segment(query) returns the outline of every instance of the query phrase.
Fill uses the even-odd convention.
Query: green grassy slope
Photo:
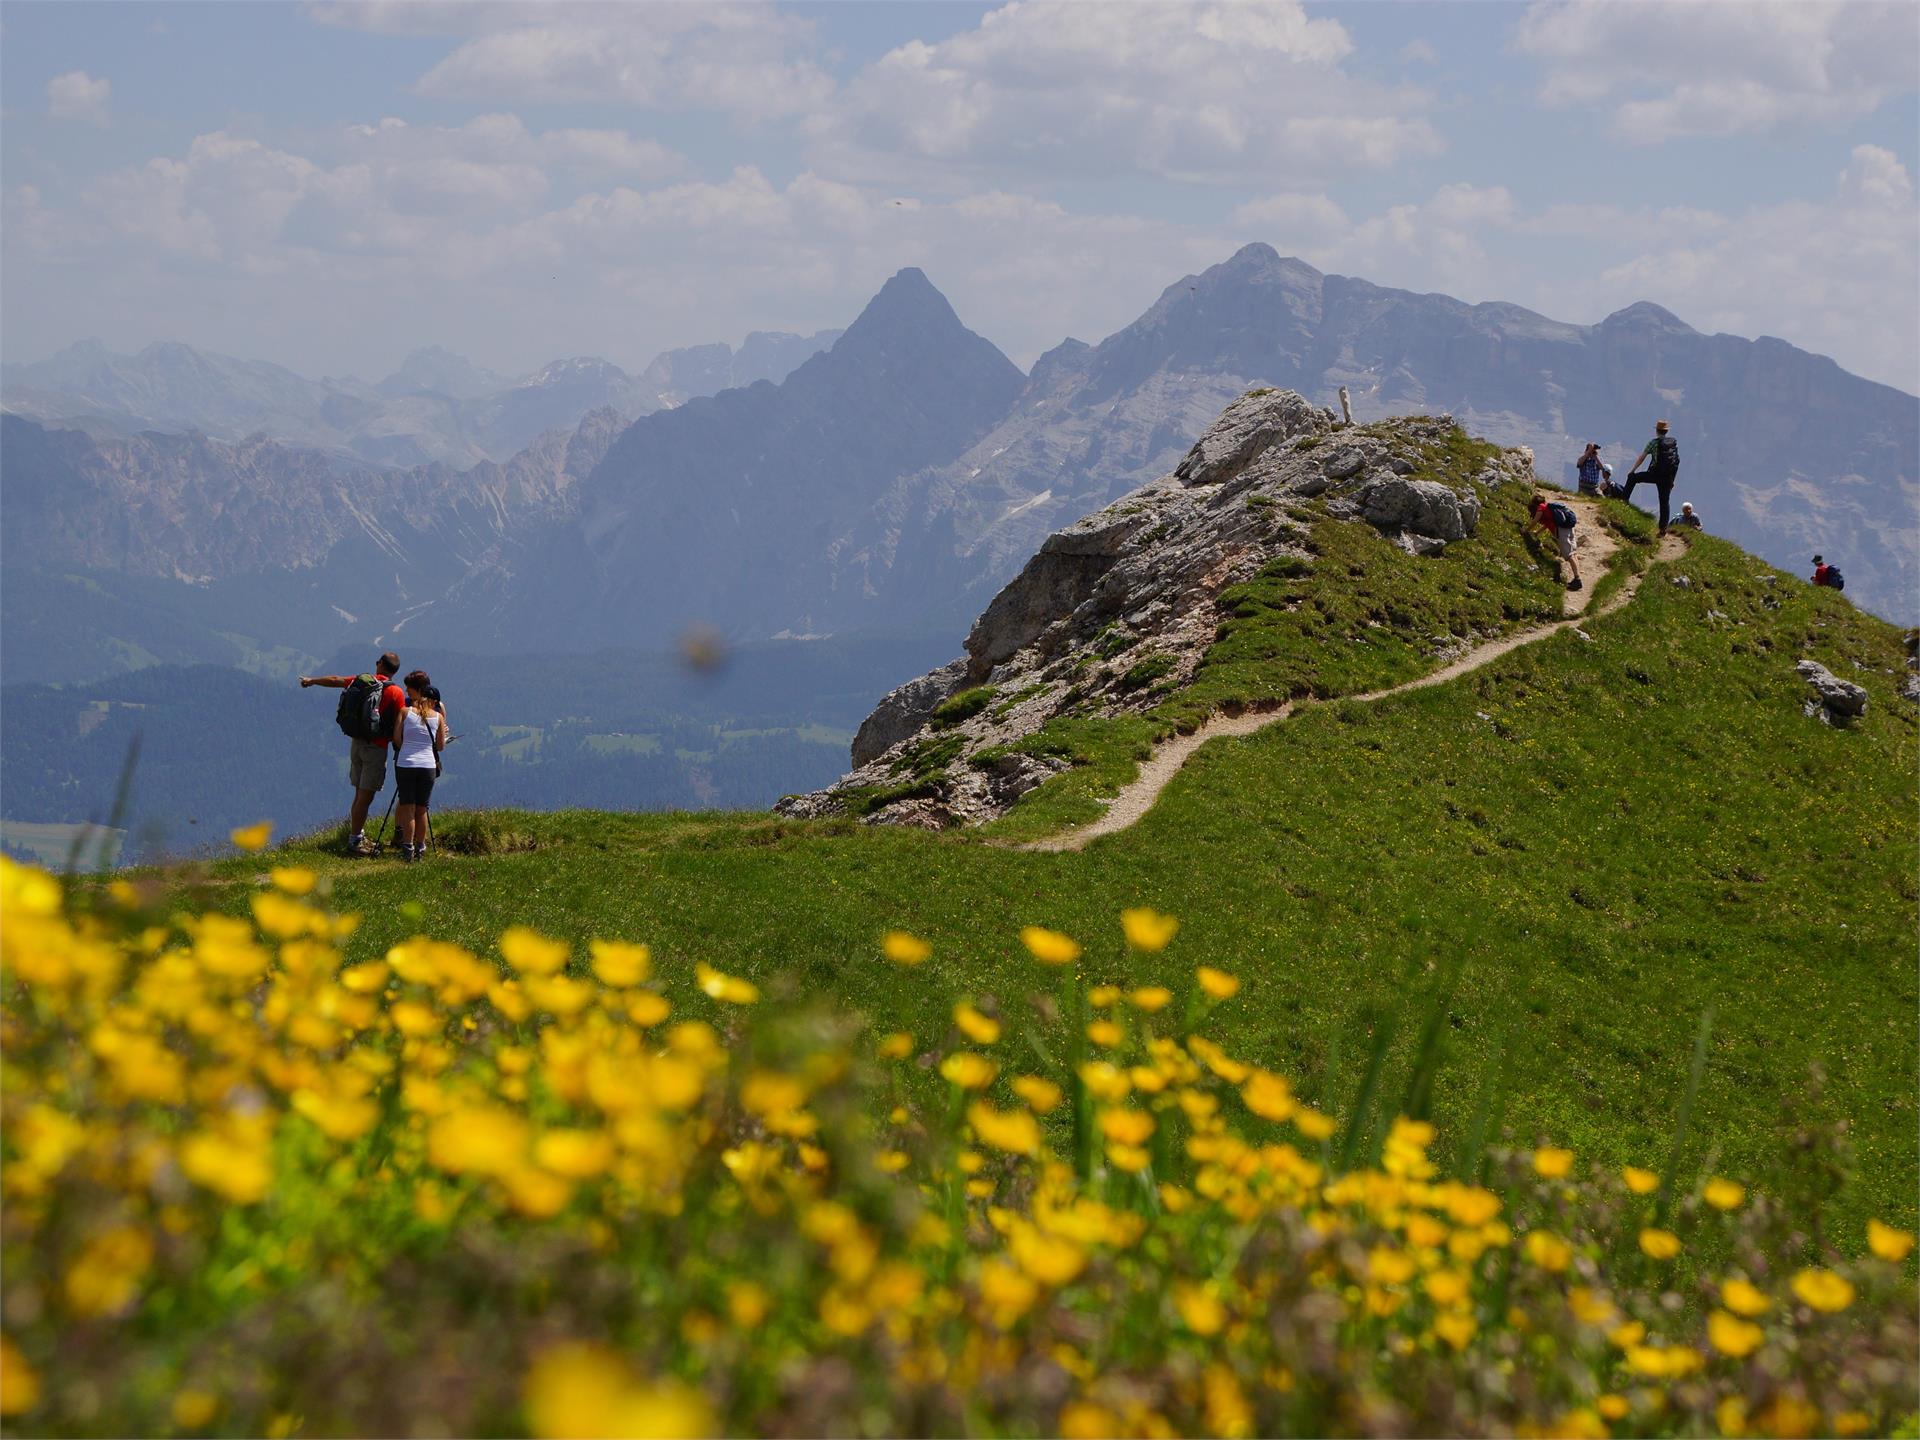
[[[1042,922],[1085,939],[1093,978],[1144,982],[1213,963],[1246,981],[1221,1018],[1245,1054],[1295,1077],[1304,1093],[1340,1113],[1352,1103],[1372,1028],[1403,995],[1426,993],[1457,959],[1464,967],[1440,1032],[1445,1061],[1433,1100],[1443,1148],[1462,1144],[1485,1095],[1520,1139],[1553,1136],[1597,1160],[1662,1163],[1702,1010],[1717,1017],[1687,1161],[1801,1193],[1823,1185],[1792,1142],[1797,1126],[1844,1118],[1855,1169],[1828,1214],[1851,1241],[1871,1213],[1911,1228],[1916,1214],[1915,740],[1920,713],[1896,694],[1903,653],[1894,629],[1709,537],[1673,566],[1653,573],[1626,609],[1512,654],[1456,682],[1372,705],[1327,703],[1245,739],[1203,749],[1140,825],[1074,854],[1021,854],[980,838],[744,816],[562,814],[440,818],[444,840],[485,832],[507,853],[441,857],[422,867],[328,859],[315,844],[288,846],[333,877],[338,902],[367,916],[353,946],[369,954],[420,930],[484,950],[513,921],[579,940],[602,934],[651,942],[658,968],[677,978],[704,960],[790,995],[861,1008],[883,1026],[934,1036],[959,995],[1025,995],[1033,977],[1015,929]],[[1805,718],[1795,661],[1809,654],[1871,691],[1869,715],[1844,731]],[[1139,903],[1181,916],[1185,928],[1166,954],[1126,959],[1116,912]],[[933,963],[901,972],[878,957],[879,934],[895,925],[935,942]],[[1419,1016],[1400,1025],[1384,1093],[1398,1097]],[[216,878],[244,878],[263,868],[258,860],[221,866]]]

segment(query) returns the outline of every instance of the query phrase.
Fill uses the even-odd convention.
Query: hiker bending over
[[[1533,521],[1553,537],[1559,556],[1567,562],[1573,577],[1567,586],[1571,592],[1583,589],[1583,582],[1577,561],[1574,534],[1578,519],[1574,511],[1563,503],[1549,500],[1543,495],[1537,493],[1531,498]]]
[[[1703,528],[1701,519],[1691,503],[1687,502],[1682,505],[1680,515],[1674,523],[1680,527],[1696,529]]]
[[[1602,493],[1603,465],[1599,455],[1600,445],[1590,441],[1576,463],[1579,492],[1583,495],[1597,496]]]
[[[397,790],[397,818],[401,860],[411,863],[419,858],[424,849],[425,817],[445,740],[445,722],[430,695],[431,681],[424,671],[415,670],[405,678],[406,704],[394,719],[391,737],[395,752],[395,779]]]
[[[1811,578],[1811,584],[1840,590],[1844,590],[1844,580],[1839,567],[1827,564],[1819,554],[1813,557],[1814,571]]]
[[[300,677],[301,688],[317,686],[345,690],[338,703],[335,721],[350,738],[349,779],[356,793],[349,814],[347,847],[349,854],[364,855],[372,852],[365,835],[365,822],[375,796],[384,788],[388,745],[394,719],[406,704],[405,694],[391,679],[398,672],[397,654],[387,651],[379,657],[372,675]]]
[[[1659,532],[1664,535],[1669,527],[1669,503],[1679,464],[1678,442],[1670,435],[1668,422],[1663,419],[1656,422],[1656,434],[1645,446],[1629,472],[1620,497],[1630,501],[1634,487],[1643,481],[1652,482],[1658,495]],[[1643,463],[1649,467],[1644,475],[1636,474]]]

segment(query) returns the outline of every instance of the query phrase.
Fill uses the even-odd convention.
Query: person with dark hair
[[[1821,555],[1815,555],[1812,562],[1815,567],[1810,581],[1815,586],[1831,588],[1838,590],[1844,589],[1844,579],[1838,566],[1828,564]]]
[[[445,740],[445,722],[428,693],[433,687],[425,671],[416,670],[405,677],[406,704],[395,718],[391,738],[395,753],[395,776],[397,791],[397,819],[401,860],[410,863],[418,859],[424,851],[425,817]]]
[[[1646,445],[1630,470],[1620,496],[1630,502],[1634,487],[1643,481],[1652,483],[1657,491],[1659,530],[1663,536],[1668,530],[1670,522],[1670,498],[1677,475],[1679,456],[1677,441],[1670,435],[1668,421],[1661,419],[1656,422],[1656,434]],[[1636,474],[1644,463],[1650,467],[1644,475]]]
[[[1558,556],[1566,561],[1572,572],[1572,578],[1566,588],[1571,591],[1579,591],[1584,587],[1576,555],[1575,532],[1577,517],[1572,508],[1561,502],[1548,500],[1546,496],[1536,493],[1531,497],[1530,508],[1533,522],[1553,537]]]
[[[302,688],[320,687],[344,690],[335,715],[340,728],[350,737],[349,779],[355,793],[349,816],[347,846],[349,854],[365,855],[373,852],[365,834],[365,823],[374,798],[385,785],[387,753],[392,723],[407,702],[404,693],[392,678],[398,671],[398,656],[389,650],[378,658],[373,673],[356,676],[303,676],[298,679]]]
[[[1597,496],[1601,493],[1603,465],[1599,453],[1601,447],[1596,442],[1589,442],[1576,464],[1579,494]]]

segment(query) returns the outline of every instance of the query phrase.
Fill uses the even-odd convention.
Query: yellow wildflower
[[[876,1051],[881,1059],[894,1060],[909,1058],[913,1052],[913,1037],[908,1032],[894,1032],[882,1037]]]
[[[1527,1235],[1524,1247],[1526,1258],[1543,1269],[1556,1273],[1564,1271],[1571,1261],[1572,1251],[1567,1242],[1558,1236],[1546,1231],[1534,1230]]]
[[[1532,1162],[1534,1170],[1544,1179],[1561,1179],[1569,1174],[1574,1158],[1573,1152],[1567,1148],[1543,1147],[1533,1153]]]
[[[536,1358],[524,1385],[523,1402],[529,1429],[542,1440],[587,1440],[591,1437],[646,1436],[666,1440],[712,1435],[717,1421],[702,1396],[677,1383],[636,1384],[618,1357],[602,1346],[565,1344],[548,1348]]]
[[[982,1101],[975,1100],[968,1108],[967,1119],[981,1143],[1009,1153],[1028,1156],[1037,1155],[1041,1141],[1040,1126],[1031,1113],[1023,1110],[1000,1111]]]
[[[468,1105],[436,1118],[427,1131],[427,1155],[431,1164],[450,1172],[501,1176],[520,1166],[530,1141],[530,1128],[520,1116],[499,1107]]]
[[[1279,1122],[1292,1118],[1299,1108],[1285,1079],[1262,1070],[1255,1070],[1241,1089],[1242,1099],[1252,1113],[1264,1119]]]
[[[1126,1109],[1108,1109],[1102,1111],[1099,1121],[1100,1127],[1106,1138],[1121,1144],[1136,1146],[1143,1144],[1153,1133],[1156,1127],[1152,1117],[1141,1111]]]
[[[1131,991],[1127,997],[1129,1003],[1135,1008],[1148,1013],[1155,1013],[1165,1008],[1173,998],[1171,990],[1161,986],[1144,986]]]
[[[1051,1112],[1059,1104],[1062,1093],[1059,1085],[1042,1077],[1022,1075],[1011,1081],[1011,1089],[1037,1114],[1044,1115]]]
[[[1198,1336],[1209,1337],[1218,1334],[1225,1326],[1228,1314],[1214,1286],[1180,1282],[1173,1287],[1174,1305],[1183,1323]]]
[[[1077,1400],[1067,1403],[1060,1411],[1056,1428],[1063,1440],[1106,1440],[1123,1432],[1118,1418],[1111,1410],[1089,1401]]]
[[[1729,1310],[1743,1317],[1751,1318],[1765,1313],[1770,1307],[1771,1301],[1760,1289],[1742,1277],[1731,1277],[1721,1285],[1722,1304]]]
[[[1131,1088],[1131,1082],[1124,1071],[1104,1060],[1094,1060],[1083,1063],[1079,1072],[1082,1083],[1096,1099],[1112,1102],[1125,1098]]]
[[[1900,1230],[1885,1224],[1877,1219],[1870,1219],[1867,1228],[1869,1248],[1875,1256],[1891,1263],[1900,1263],[1914,1249],[1915,1237],[1913,1233]]]
[[[136,1298],[143,1278],[153,1259],[153,1241],[145,1231],[127,1224],[107,1229],[89,1239],[65,1274],[65,1294],[68,1305],[76,1315],[88,1317],[108,1315],[124,1309]]]
[[[589,1179],[605,1172],[614,1160],[613,1140],[603,1132],[564,1128],[545,1131],[535,1141],[533,1153],[535,1164],[554,1175],[573,1180]]]
[[[744,1330],[757,1329],[771,1309],[771,1298],[765,1288],[751,1280],[734,1279],[727,1281],[726,1297],[729,1316],[735,1326]]]
[[[1331,1117],[1311,1108],[1301,1106],[1292,1117],[1292,1123],[1308,1139],[1322,1141],[1330,1139],[1337,1129],[1337,1122]]]
[[[1082,953],[1079,944],[1064,934],[1038,926],[1026,926],[1020,932],[1020,938],[1033,957],[1041,963],[1056,966],[1069,964],[1078,959]]]
[[[287,866],[276,866],[269,869],[269,878],[276,887],[293,896],[302,897],[311,893],[315,888],[318,878],[316,872],[309,867]]]
[[[170,1412],[175,1425],[185,1430],[198,1430],[207,1427],[219,1412],[219,1398],[204,1390],[188,1388],[177,1392],[170,1404]]]
[[[1105,1018],[1092,1021],[1087,1027],[1086,1034],[1093,1043],[1108,1048],[1119,1046],[1124,1038],[1124,1033],[1119,1025]]]
[[[1217,1000],[1225,1000],[1236,994],[1240,987],[1240,981],[1233,975],[1209,966],[1199,966],[1195,973],[1201,989],[1209,996]]]
[[[268,1157],[262,1146],[240,1143],[216,1133],[203,1132],[187,1136],[180,1144],[179,1155],[180,1168],[191,1180],[236,1204],[253,1204],[262,1199],[270,1188],[272,1173]]]
[[[1039,1286],[1035,1280],[1007,1260],[996,1258],[982,1266],[979,1279],[979,1292],[997,1327],[1007,1329],[1025,1315],[1039,1297]]]
[[[1731,1211],[1736,1209],[1744,1202],[1745,1188],[1731,1180],[1715,1177],[1704,1186],[1702,1194],[1708,1204],[1721,1211]]]
[[[914,966],[924,963],[932,954],[931,944],[907,932],[899,930],[890,930],[882,937],[881,948],[886,958],[901,966]]]
[[[1663,1229],[1648,1227],[1641,1230],[1639,1236],[1639,1246],[1643,1253],[1655,1260],[1669,1260],[1678,1255],[1683,1247],[1679,1237],[1671,1232]]]
[[[548,938],[525,926],[515,924],[502,933],[498,943],[501,954],[515,971],[524,976],[531,975],[545,976],[557,973],[566,964],[571,948],[566,942]]]
[[[1448,1269],[1431,1271],[1424,1277],[1423,1287],[1435,1306],[1450,1307],[1459,1303],[1467,1296],[1469,1288],[1469,1277],[1464,1271]]]
[[[1109,1141],[1105,1147],[1106,1158],[1114,1168],[1130,1174],[1137,1174],[1147,1169],[1152,1162],[1151,1152],[1145,1148],[1116,1141]]]
[[[964,1090],[982,1089],[991,1084],[998,1072],[997,1064],[986,1057],[970,1052],[960,1051],[947,1056],[940,1065],[940,1072],[945,1079]]]
[[[632,987],[645,981],[651,972],[651,954],[648,945],[595,939],[589,942],[592,968],[597,978],[605,985],[615,988]]]
[[[953,1022],[973,1043],[990,1046],[998,1041],[1003,1031],[1000,1022],[983,1014],[969,1003],[961,1001],[953,1010]]]
[[[40,1403],[40,1384],[38,1375],[11,1339],[0,1334],[0,1416],[16,1416],[29,1412]]]
[[[1791,1282],[1793,1293],[1810,1308],[1825,1313],[1836,1313],[1850,1307],[1855,1297],[1855,1290],[1850,1282],[1830,1270],[1819,1268],[1805,1268],[1796,1273]]]
[[[1089,1006],[1100,1010],[1114,1005],[1120,998],[1122,993],[1119,987],[1111,984],[1104,984],[1093,987],[1088,994]]]
[[[271,822],[262,821],[253,825],[229,830],[229,840],[237,848],[246,852],[256,852],[265,848],[269,842],[273,828]]]
[[[702,992],[716,1001],[737,1005],[751,1005],[760,999],[759,987],[744,979],[726,974],[700,961],[695,968],[696,977]]]
[[[1456,1351],[1464,1349],[1477,1331],[1477,1321],[1471,1313],[1450,1312],[1437,1316],[1433,1322],[1433,1332]]]
[[[1655,1172],[1632,1166],[1626,1166],[1621,1170],[1627,1188],[1635,1195],[1648,1195],[1657,1188],[1660,1182],[1659,1177]]]
[[[1128,944],[1137,949],[1156,953],[1164,949],[1177,932],[1180,922],[1174,917],[1161,914],[1147,908],[1130,908],[1122,911],[1122,925]]]
[[[1595,1401],[1595,1408],[1604,1420],[1615,1424],[1630,1414],[1630,1405],[1625,1396],[1610,1392],[1601,1394]]]
[[[1709,1343],[1721,1353],[1734,1358],[1744,1357],[1760,1345],[1764,1338],[1764,1331],[1758,1326],[1738,1318],[1724,1310],[1715,1309],[1709,1317],[1707,1331]]]

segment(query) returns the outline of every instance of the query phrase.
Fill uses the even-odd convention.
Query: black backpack
[[[1679,460],[1677,440],[1669,434],[1656,437],[1653,469],[1657,473],[1670,475],[1677,471]]]
[[[1577,514],[1568,506],[1560,502],[1549,502],[1547,508],[1557,529],[1574,529],[1577,524]]]
[[[336,722],[343,733],[357,740],[373,740],[381,736],[380,715],[380,701],[387,682],[382,676],[363,674],[358,676],[343,690],[336,709]]]
[[[1827,567],[1827,577],[1825,582],[1828,587],[1839,591],[1844,590],[1844,578],[1839,568],[1831,565]]]

